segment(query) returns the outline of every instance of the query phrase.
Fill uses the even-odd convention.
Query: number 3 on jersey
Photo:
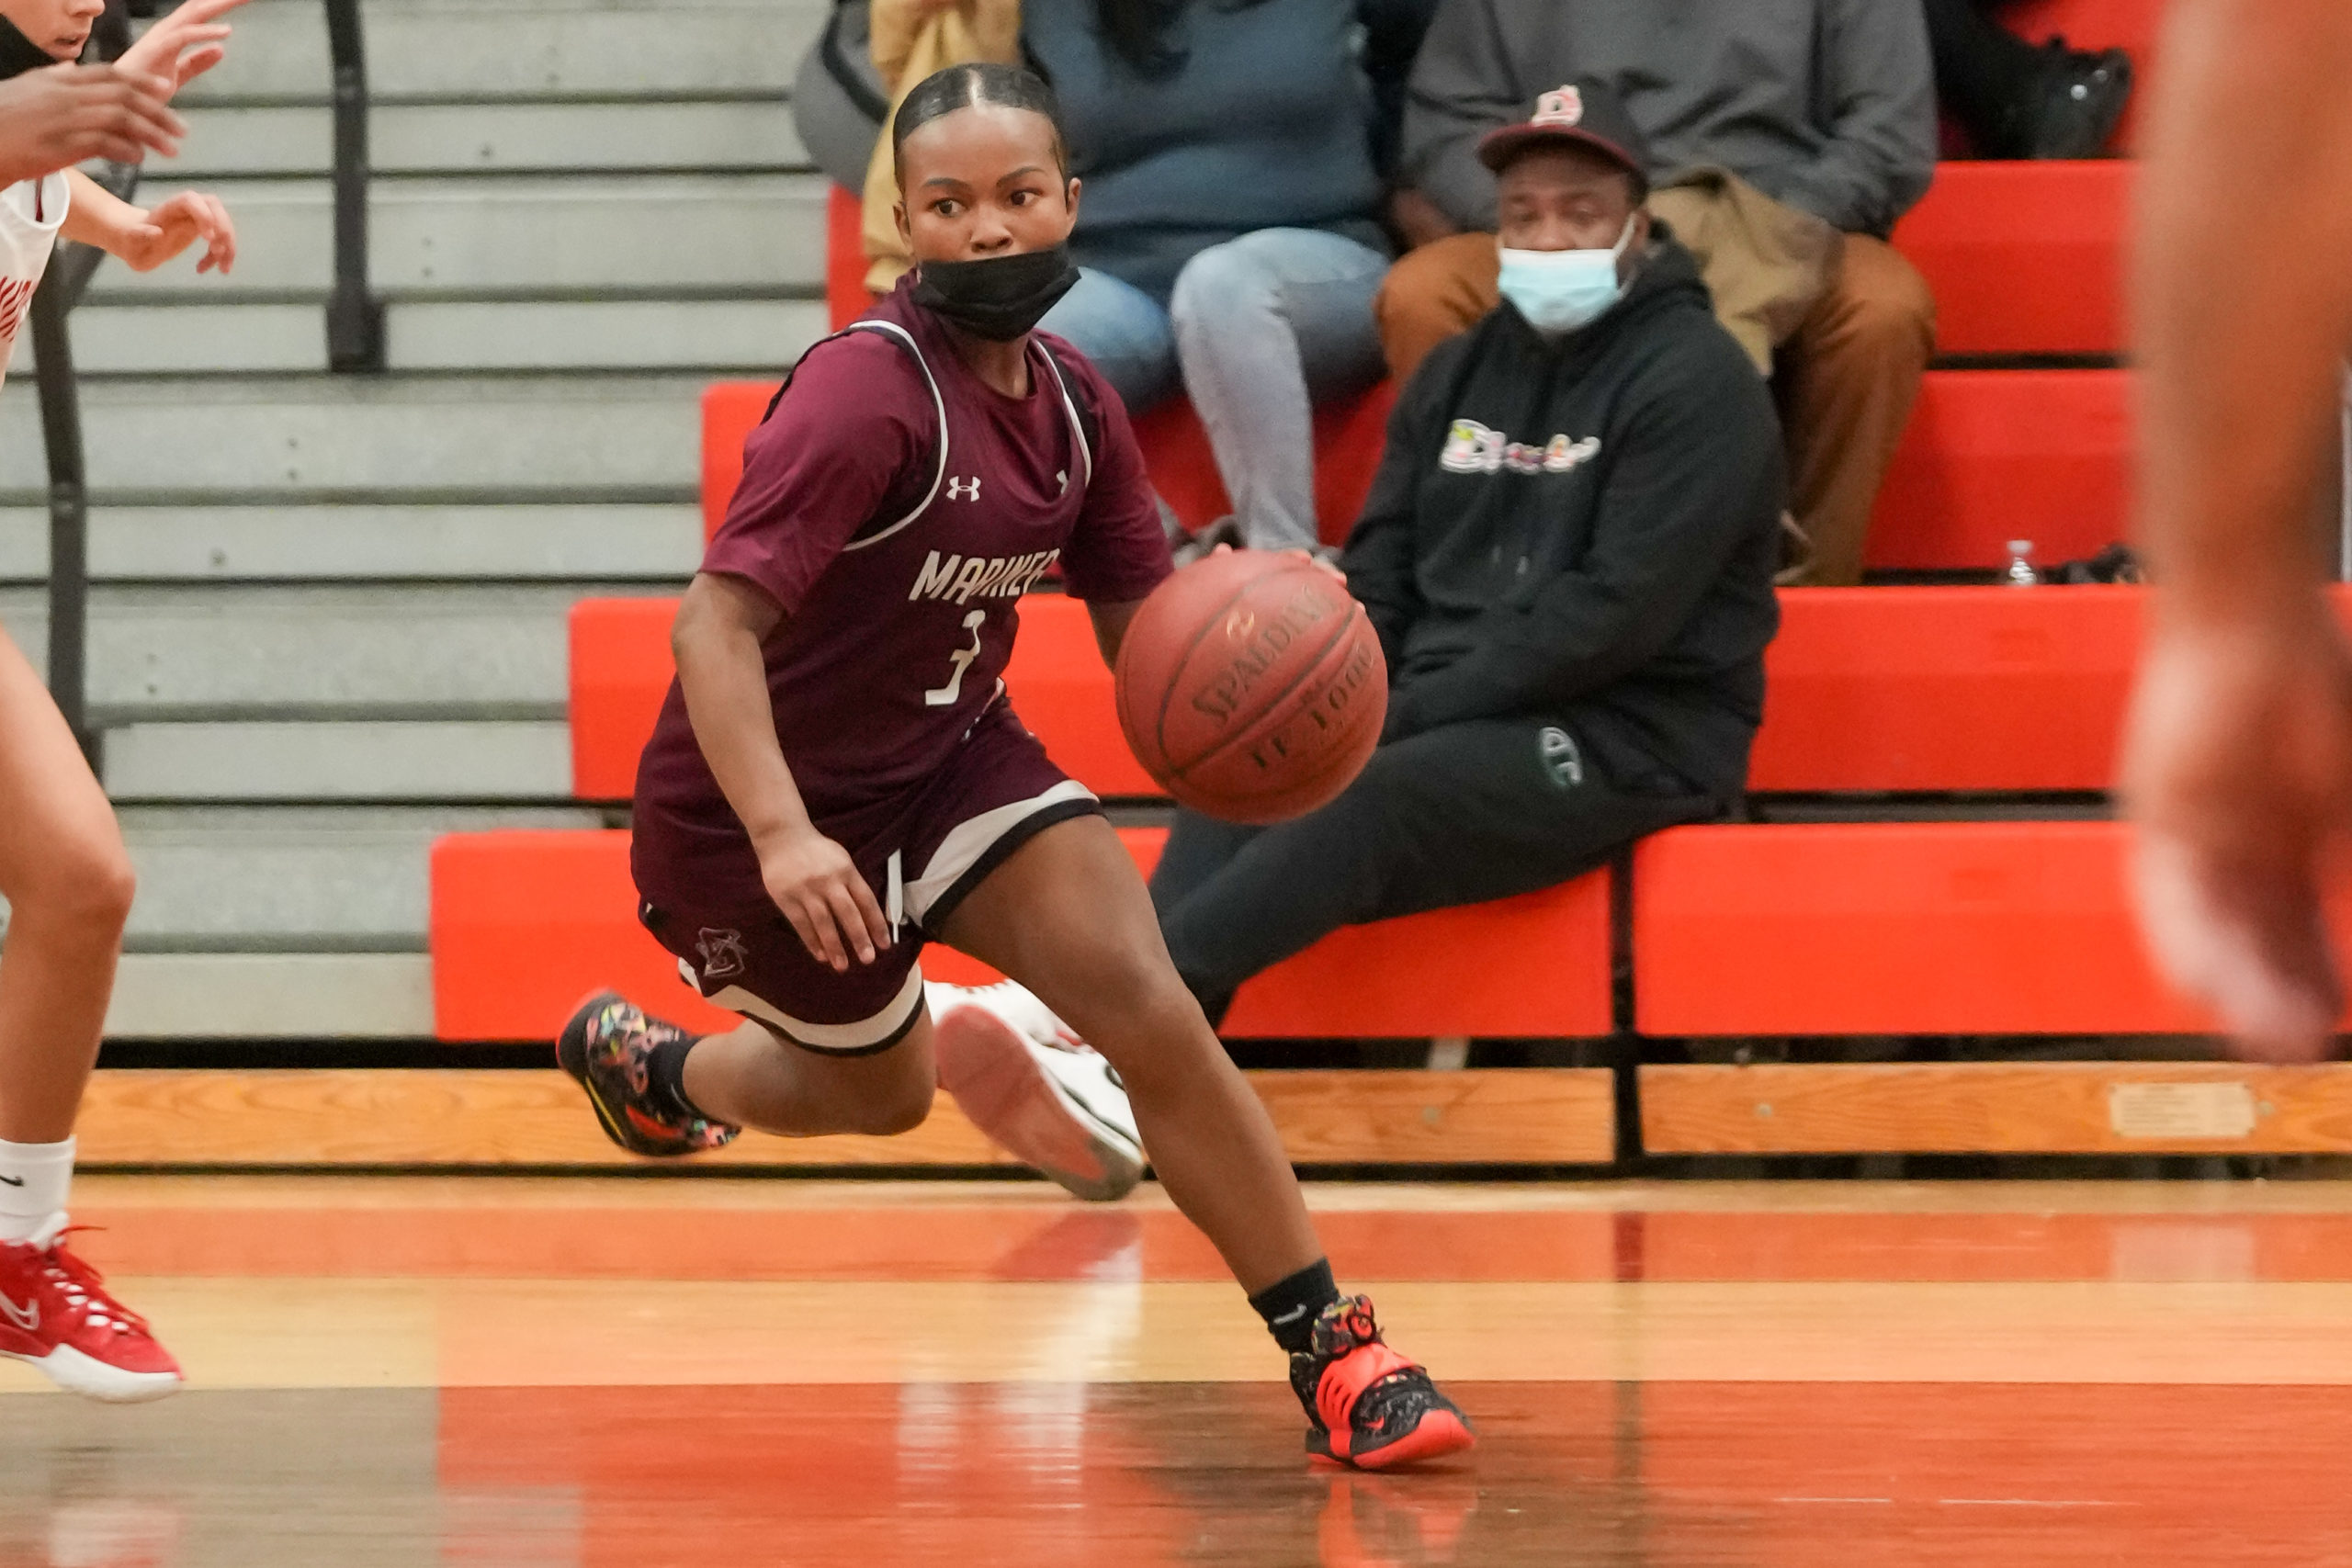
[[[986,620],[986,613],[977,610],[968,614],[962,622],[963,627],[971,633],[970,646],[951,655],[951,677],[944,685],[924,692],[924,700],[927,706],[950,706],[958,700],[961,684],[967,671],[981,652],[980,630]]]

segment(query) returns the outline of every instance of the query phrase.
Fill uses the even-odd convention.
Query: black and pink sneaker
[[[1380,1470],[1443,1457],[1471,1449],[1477,1440],[1464,1414],[1434,1385],[1426,1370],[1385,1344],[1368,1296],[1342,1297],[1324,1310],[1314,1325],[1310,1350],[1291,1357],[1291,1382],[1309,1418],[1306,1449],[1318,1460],[1363,1470]]]
[[[681,1112],[652,1087],[649,1055],[656,1046],[692,1038],[683,1030],[648,1015],[616,993],[600,992],[588,998],[575,1012],[556,1043],[559,1066],[583,1087],[604,1129],[614,1143],[632,1154],[659,1157],[683,1156],[724,1147],[740,1134],[739,1127]]]

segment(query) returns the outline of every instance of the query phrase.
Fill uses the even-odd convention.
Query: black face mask
[[[923,262],[911,292],[912,300],[976,335],[995,342],[1012,342],[1028,332],[1080,279],[1064,243],[1050,249],[965,262]]]
[[[44,68],[62,62],[33,42],[5,17],[0,17],[0,80],[6,80],[33,70]]]

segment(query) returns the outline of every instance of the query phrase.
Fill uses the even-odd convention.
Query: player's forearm
[[[696,741],[718,784],[755,846],[808,829],[810,822],[777,738],[759,638],[751,629],[713,616],[693,615],[691,606],[683,610],[673,644],[683,693]]]
[[[1090,617],[1099,650],[1106,665],[1115,670],[1119,652],[1128,628],[1143,602],[1137,601],[1088,604]]]
[[[2313,491],[2335,443],[2338,370],[2352,327],[2352,209],[2329,196],[2352,186],[2352,99],[2342,87],[2352,66],[2352,10],[2336,0],[2181,0],[2167,50],[2166,73],[2151,110],[2150,159],[2142,181],[2136,310],[2143,429],[2140,533],[2160,586],[2161,614],[2172,624],[2222,626],[2275,620],[2283,606],[2308,606],[2324,575],[2324,550],[2313,522]]]
[[[71,193],[67,214],[59,232],[66,239],[117,254],[123,248],[130,232],[146,223],[146,211],[117,197],[76,168],[65,172]]]

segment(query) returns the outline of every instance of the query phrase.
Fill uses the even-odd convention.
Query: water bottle
[[[2009,558],[2004,576],[2007,585],[2019,587],[2035,586],[2041,581],[2033,563],[2034,545],[2030,540],[2011,540],[2007,545]]]

